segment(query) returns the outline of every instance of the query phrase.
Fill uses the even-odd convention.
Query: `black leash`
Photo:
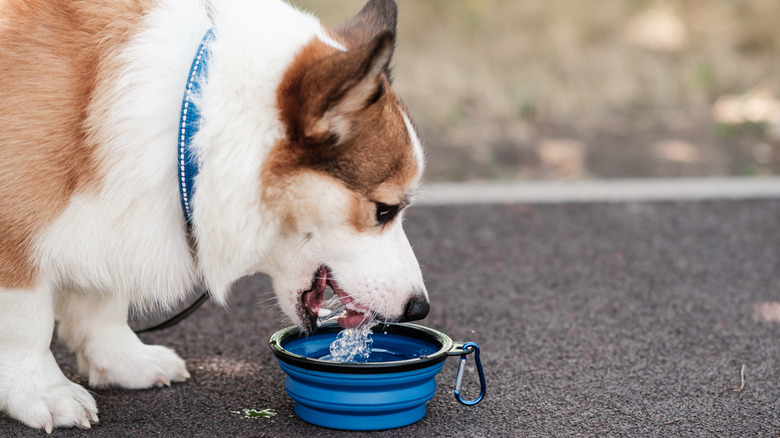
[[[166,320],[154,326],[138,330],[133,330],[137,334],[148,333],[158,331],[172,327],[176,325],[188,317],[204,304],[209,298],[209,292],[204,292],[199,298],[186,308],[177,314]]]
[[[138,330],[134,330],[134,333],[139,334],[160,331],[175,326],[187,318],[202,306],[210,298],[210,294],[208,290],[206,290],[191,304],[178,313],[164,321],[156,325]],[[191,236],[191,225],[188,221],[187,226],[187,231]]]

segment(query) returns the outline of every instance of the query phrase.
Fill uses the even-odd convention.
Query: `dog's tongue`
[[[347,310],[347,315],[337,320],[338,324],[343,328],[355,328],[359,326],[366,321],[366,315],[362,313],[356,312],[352,310]]]
[[[339,318],[336,322],[343,328],[354,328],[359,326],[363,323],[367,321],[368,316],[364,313],[356,311],[351,309],[347,309],[346,316]],[[346,306],[354,302],[353,298],[340,289],[336,283],[329,279],[329,283],[336,294],[341,300],[343,305]]]

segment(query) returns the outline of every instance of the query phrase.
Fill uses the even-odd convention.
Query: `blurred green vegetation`
[[[395,58],[395,90],[409,108],[427,143],[429,180],[646,177],[777,174],[780,170],[780,28],[780,0],[399,0],[398,47]],[[325,24],[335,28],[362,8],[365,0],[292,0],[320,16]]]

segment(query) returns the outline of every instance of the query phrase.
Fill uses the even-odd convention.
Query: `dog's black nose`
[[[419,320],[425,318],[428,314],[430,309],[430,305],[427,299],[421,296],[418,296],[411,299],[407,304],[404,315],[404,321],[412,321]]]

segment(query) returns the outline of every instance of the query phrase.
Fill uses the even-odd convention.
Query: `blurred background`
[[[426,181],[486,181],[773,175],[780,173],[780,18],[780,0],[399,0],[398,46],[394,60],[396,91],[408,107],[424,138],[428,159]],[[360,10],[366,0],[292,0],[322,18],[325,24],[336,28]]]

